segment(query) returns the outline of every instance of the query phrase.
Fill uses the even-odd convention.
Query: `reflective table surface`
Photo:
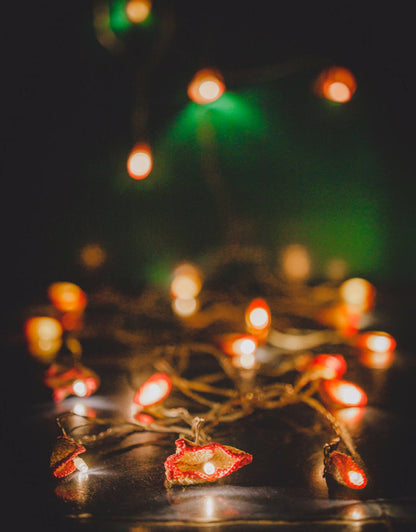
[[[353,361],[349,364],[348,377],[363,386],[369,397],[368,406],[341,410],[339,414],[347,427],[364,462],[368,476],[368,484],[364,490],[350,490],[323,478],[323,444],[333,437],[332,428],[306,405],[293,405],[277,410],[260,410],[235,423],[219,425],[211,434],[212,440],[241,449],[252,454],[253,462],[215,483],[185,487],[165,488],[164,460],[175,451],[175,435],[121,430],[87,450],[89,471],[84,474],[77,472],[64,479],[54,479],[49,469],[50,452],[59,433],[55,417],[69,410],[95,418],[126,418],[130,416],[135,381],[130,371],[142,364],[139,351],[130,352],[116,342],[85,338],[83,342],[83,363],[100,375],[101,385],[95,394],[86,398],[70,397],[55,405],[42,381],[43,369],[27,355],[24,343],[18,334],[11,338],[3,355],[9,362],[4,384],[5,394],[2,457],[7,489],[6,502],[9,496],[13,526],[10,530],[27,530],[39,526],[44,530],[116,531],[203,530],[342,530],[365,531],[416,530],[416,468],[414,438],[415,430],[414,401],[416,357],[411,345],[408,308],[390,294],[383,302],[385,309],[378,317],[377,325],[396,335],[398,344],[393,363],[387,369],[373,369]]]

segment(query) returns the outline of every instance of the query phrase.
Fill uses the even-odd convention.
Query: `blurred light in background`
[[[190,99],[199,104],[205,104],[213,102],[219,99],[225,91],[225,86],[222,75],[218,71],[211,69],[202,69],[195,74],[188,86],[188,95]]]
[[[315,92],[320,96],[337,103],[344,103],[349,101],[355,93],[357,85],[354,75],[347,69],[343,67],[335,66],[323,71],[317,79],[315,87]]]
[[[152,4],[151,0],[129,0],[126,5],[126,14],[129,20],[133,23],[138,24],[145,21],[149,15],[151,10]]]
[[[127,163],[127,169],[129,174],[133,179],[140,180],[146,178],[150,173],[152,169],[153,163],[152,155],[150,148],[147,144],[143,143],[137,143],[133,148],[128,158]]]

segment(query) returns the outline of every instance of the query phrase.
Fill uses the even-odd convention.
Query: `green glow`
[[[121,32],[129,28],[132,24],[128,18],[125,11],[125,0],[116,0],[110,4],[110,26],[113,31],[117,32]]]

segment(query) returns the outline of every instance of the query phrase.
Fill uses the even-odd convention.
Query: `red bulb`
[[[340,379],[333,379],[331,380],[325,380],[321,382],[319,390],[321,396],[324,401],[328,403],[345,407],[349,407],[364,406],[367,402],[367,397],[364,390],[354,383]]]
[[[367,479],[364,472],[355,462],[352,457],[337,451],[333,451],[328,457],[326,461],[326,471],[332,475],[338,482],[352,489],[363,489],[367,483]]]
[[[172,384],[169,376],[163,373],[157,373],[150,377],[137,391],[133,399],[135,403],[143,407],[151,406],[159,403],[168,397],[171,390]]]
[[[345,373],[347,369],[347,365],[345,360],[342,355],[330,354],[320,354],[315,357],[312,361],[311,366],[314,369],[322,369],[322,377],[328,379],[339,378]]]

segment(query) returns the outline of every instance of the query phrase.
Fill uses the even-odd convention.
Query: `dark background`
[[[214,129],[216,167],[228,200],[231,228],[239,228],[243,241],[265,245],[273,257],[282,245],[294,242],[307,246],[319,277],[330,257],[343,257],[353,273],[408,294],[414,282],[415,228],[413,151],[414,91],[414,45],[412,16],[405,4],[383,5],[258,2],[250,5],[235,1],[206,3],[155,1],[153,26],[119,34],[127,53],[115,56],[98,43],[93,26],[93,2],[87,0],[69,3],[49,2],[9,7],[4,13],[3,76],[5,121],[3,145],[3,259],[7,273],[3,275],[8,312],[43,298],[48,284],[59,279],[78,282],[87,288],[92,281],[79,265],[79,249],[88,242],[98,242],[108,255],[99,281],[134,290],[149,281],[162,283],[174,263],[185,258],[196,259],[229,240],[230,226],[222,223],[217,200],[206,182],[196,124],[208,121]],[[209,64],[221,69],[231,96],[246,114],[228,114],[227,110],[198,111],[186,96],[186,85],[194,71]],[[358,88],[352,102],[339,106],[317,99],[310,88],[324,65],[346,65],[357,77]],[[133,118],[137,103],[148,112],[145,133],[154,148],[155,168],[148,180],[134,183],[125,172],[125,161],[135,138]],[[151,50],[160,37],[169,38],[156,61]]]

